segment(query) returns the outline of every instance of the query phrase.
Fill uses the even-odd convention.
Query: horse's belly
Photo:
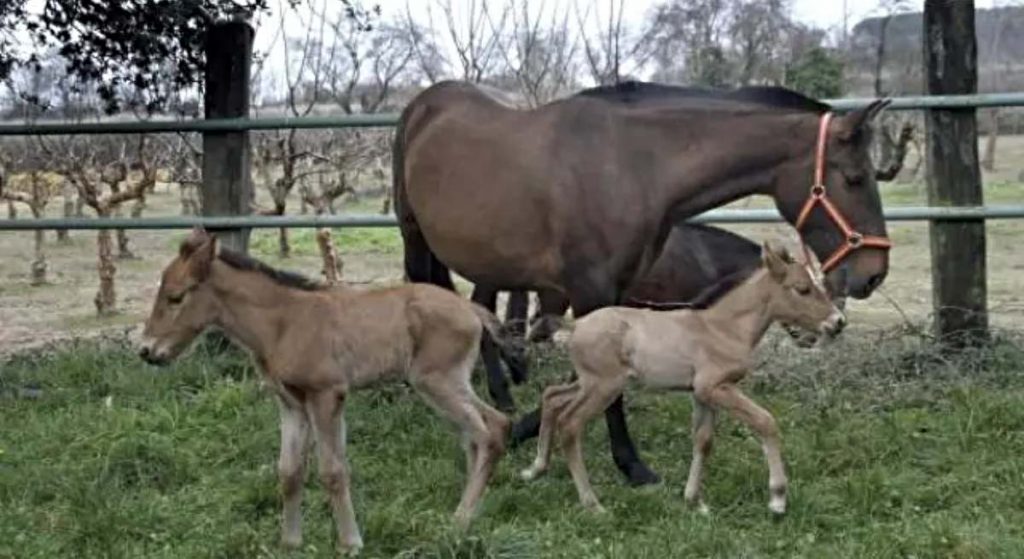
[[[551,283],[558,275],[558,245],[549,223],[550,208],[536,198],[535,189],[500,179],[503,172],[499,167],[486,177],[473,169],[456,169],[437,174],[427,167],[418,177],[414,166],[407,181],[409,204],[419,229],[431,250],[450,269],[474,282],[504,287],[554,287]]]

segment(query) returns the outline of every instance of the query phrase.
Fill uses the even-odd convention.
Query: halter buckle
[[[851,249],[856,249],[861,247],[864,243],[864,238],[862,234],[858,232],[853,232],[847,237],[847,242]]]
[[[825,185],[821,184],[813,184],[810,189],[810,197],[818,199],[822,198],[826,195],[826,190]]]

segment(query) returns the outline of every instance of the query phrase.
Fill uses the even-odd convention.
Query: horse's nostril
[[[139,350],[139,357],[144,360],[148,360],[148,359],[150,355],[150,351],[148,347],[144,346]]]
[[[870,290],[874,290],[881,285],[884,279],[884,274],[879,273],[874,275],[869,279],[867,284]]]

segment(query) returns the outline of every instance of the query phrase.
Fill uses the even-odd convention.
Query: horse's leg
[[[529,291],[514,290],[516,291],[510,291],[505,316],[505,322],[509,335],[519,340],[523,340],[525,337],[529,305]],[[521,383],[523,379],[516,382]]]
[[[301,402],[295,402],[284,396],[278,396],[281,427],[281,441],[278,470],[283,502],[281,543],[288,547],[300,547],[302,542],[301,511],[302,493],[305,475],[305,454],[308,436],[308,421],[305,410],[301,406]]]
[[[569,307],[569,300],[558,291],[542,290],[538,292],[538,309],[531,323],[531,328],[528,338],[528,342],[542,342],[550,340],[554,334],[561,326],[562,319]]]
[[[349,468],[346,453],[346,431],[343,413],[344,409],[345,391],[332,388],[315,393],[308,398],[307,407],[314,430],[319,456],[319,473],[322,484],[329,497],[332,510],[335,520],[339,545],[344,551],[357,552],[363,545],[354,513],[351,500]]]
[[[548,387],[544,392],[542,401],[541,418],[536,458],[531,466],[521,472],[521,477],[527,481],[535,479],[544,473],[549,466],[551,449],[550,443],[553,433],[560,421],[562,413],[567,405],[576,397],[579,389],[578,381],[566,384]]]
[[[758,434],[761,440],[769,471],[769,490],[770,494],[769,509],[776,514],[783,514],[786,509],[787,480],[781,453],[781,442],[777,422],[769,412],[741,392],[734,384],[724,383],[713,387],[709,390],[703,390],[699,396],[705,397],[710,404],[728,410]]]
[[[491,398],[499,409],[508,412],[514,411],[516,407],[501,362],[500,351],[492,337],[485,331],[481,337],[480,354],[485,367],[488,389]],[[474,302],[488,309],[493,313],[496,309],[497,291],[487,286],[475,285],[471,298]]]
[[[689,473],[683,498],[689,503],[697,507],[701,513],[707,513],[708,509],[701,496],[701,481],[704,465],[710,454],[712,447],[716,415],[716,410],[693,397],[692,429],[693,449]]]

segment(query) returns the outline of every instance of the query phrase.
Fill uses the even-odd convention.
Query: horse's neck
[[[215,263],[211,281],[219,300],[220,310],[216,324],[227,335],[260,357],[265,358],[279,336],[281,322],[286,321],[289,312],[295,313],[293,301],[300,295],[296,290],[280,285],[258,273],[234,269],[222,263]]]
[[[773,321],[769,308],[768,299],[764,293],[763,281],[771,281],[765,270],[760,269],[749,278],[731,291],[709,308],[700,312],[701,318],[710,329],[720,335],[742,342],[743,346],[751,350],[758,344]]]
[[[775,180],[778,169],[797,158],[810,157],[813,149],[815,116],[803,113],[766,111],[736,112],[722,111],[668,111],[653,125],[657,131],[653,149],[658,154],[651,159],[661,166],[656,174],[661,201],[675,217],[691,216],[753,194],[774,195]],[[653,121],[647,120],[645,124],[650,127]]]

